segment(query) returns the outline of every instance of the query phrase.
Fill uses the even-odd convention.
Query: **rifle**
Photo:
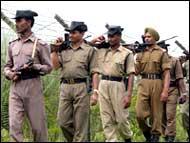
[[[177,46],[178,46],[182,49],[184,54],[188,57],[190,56],[189,51],[187,51],[185,47],[178,41],[176,40],[175,42]]]
[[[67,49],[70,45],[71,41],[69,41],[69,33],[65,33],[64,36],[65,39],[63,43],[61,44],[59,49],[58,50],[53,46],[56,44],[51,44],[51,50],[54,51],[54,50],[60,52],[63,50]],[[69,27],[67,23],[65,23],[65,21],[57,14],[55,14],[54,18],[66,29],[70,28]],[[87,35],[84,39],[84,40],[90,37],[91,37],[91,35]]]
[[[140,37],[142,38],[143,43],[139,43],[137,40],[134,44],[123,44],[124,47],[126,47],[136,53],[138,53],[144,51],[144,49],[148,46],[154,45],[150,43],[145,43],[145,41],[144,36]],[[168,45],[169,47],[170,45],[165,43],[166,41],[177,37],[178,36],[173,36],[173,37],[163,40],[160,41],[155,44],[159,45],[161,48],[166,49],[167,49]]]

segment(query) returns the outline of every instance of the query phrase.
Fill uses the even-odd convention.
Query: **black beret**
[[[121,33],[124,29],[120,27],[122,26],[110,26],[109,25],[107,34],[110,35],[121,34]]]
[[[37,16],[39,15],[35,12],[30,10],[17,10],[16,12],[16,16],[12,19],[26,18],[34,18],[32,17]]]
[[[87,26],[84,22],[72,21],[70,27],[65,29],[65,31],[71,32],[72,31],[76,30],[82,32],[86,32],[87,30]]]

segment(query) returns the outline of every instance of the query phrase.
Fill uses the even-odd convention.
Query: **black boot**
[[[167,136],[167,138],[166,142],[174,142],[175,138],[175,136]]]
[[[151,136],[150,132],[143,132],[143,134],[146,140],[146,142],[150,142]]]
[[[131,138],[127,139],[125,139],[125,142],[131,142]]]
[[[150,141],[153,142],[159,142],[159,135],[152,134],[151,137]]]

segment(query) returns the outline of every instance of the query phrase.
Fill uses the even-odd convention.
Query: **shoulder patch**
[[[18,38],[11,41],[9,41],[9,45],[10,44],[18,40],[18,39]]]

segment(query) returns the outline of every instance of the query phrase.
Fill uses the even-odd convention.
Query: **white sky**
[[[37,12],[40,15],[36,18],[35,25],[32,30],[41,38],[49,42],[57,37],[64,35],[64,29],[54,18],[54,16],[57,12],[70,26],[70,22],[74,20],[77,21],[84,21],[88,26],[89,31],[86,35],[91,35],[94,37],[106,32],[105,24],[107,23],[111,25],[121,25],[124,29],[123,38],[127,43],[131,43],[137,40],[141,42],[141,36],[143,33],[145,27],[152,27],[156,29],[159,33],[162,40],[176,35],[180,37],[174,39],[167,42],[171,45],[169,49],[170,54],[177,56],[181,55],[182,51],[175,45],[174,41],[177,40],[181,42],[189,50],[189,1],[175,2],[170,1],[166,2],[152,1],[153,2],[123,1],[111,2],[105,1],[100,2],[96,1],[82,1],[78,2],[74,1],[37,1],[1,1],[1,9],[6,15],[10,17],[14,17],[16,10],[22,10],[30,9]],[[1,20],[3,28],[8,26]],[[46,28],[42,26],[52,24]]]

